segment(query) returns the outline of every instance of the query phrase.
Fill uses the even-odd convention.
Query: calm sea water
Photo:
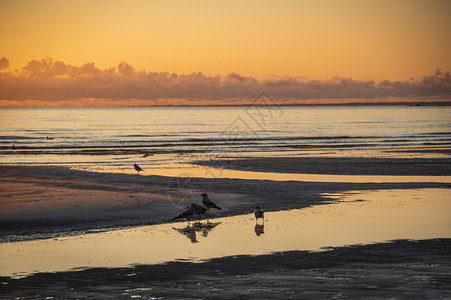
[[[196,107],[96,108],[0,108],[0,164],[40,164],[60,165],[93,169],[128,168],[135,162],[145,166],[170,164],[198,159],[206,159],[219,157],[321,155],[341,155],[346,156],[361,155],[384,156],[394,150],[449,148],[451,144],[451,107],[430,107],[390,106],[361,107],[357,106],[335,107]]]

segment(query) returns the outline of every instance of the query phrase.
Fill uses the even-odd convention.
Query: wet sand
[[[127,267],[131,265],[151,265],[180,260],[184,261],[197,262],[228,256],[245,255],[263,255],[275,252],[298,251],[321,251],[328,248],[360,244],[367,244],[401,239],[416,240],[435,238],[451,238],[451,220],[448,213],[451,209],[451,203],[448,199],[449,194],[447,189],[399,189],[393,190],[352,191],[324,196],[330,198],[331,204],[311,206],[307,208],[270,212],[265,212],[265,219],[256,222],[252,214],[213,218],[189,224],[185,221],[165,224],[145,226],[66,237],[9,243],[0,243],[0,252],[3,258],[0,262],[0,276],[24,277],[37,272],[62,272],[73,269],[94,268],[110,268]]]
[[[0,298],[26,297],[31,298],[59,297],[64,298],[144,298],[159,297],[175,299],[198,298],[297,298],[368,297],[381,298],[430,299],[451,297],[451,239],[425,239],[421,240],[335,248],[324,252],[284,251],[272,254],[236,255],[212,259],[203,263],[179,262],[131,267],[90,268],[86,270],[37,274],[19,279],[1,277]],[[317,182],[232,179],[224,178],[167,177],[163,176],[88,172],[59,167],[0,166],[0,235],[2,242],[66,236],[115,228],[167,223],[193,200],[199,201],[201,192],[206,192],[224,210],[213,213],[212,217],[248,215],[257,204],[270,211],[297,209],[331,203],[330,195],[351,191],[433,189],[449,190],[450,184],[446,182]],[[403,160],[341,159],[337,161],[287,158],[267,158],[227,162],[231,169],[265,172],[362,175],[451,176],[449,161],[428,159]],[[225,166],[224,161],[209,161],[212,166]],[[180,234],[188,245],[189,240]]]
[[[41,273],[20,279],[0,278],[0,298],[33,299],[69,299],[129,299],[133,298],[152,299],[275,299],[279,298],[300,299],[328,299],[332,298],[371,299],[447,299],[451,297],[451,239],[433,239],[435,240],[411,241],[400,240],[390,243],[386,243],[338,248],[323,252],[292,251],[258,256],[242,255],[215,259],[202,263],[176,262],[154,265],[142,265],[129,268],[97,268],[78,271],[51,273]]]
[[[353,158],[347,157],[304,157],[269,157],[259,158],[245,157],[237,159],[219,159],[208,161],[198,161],[197,164],[224,168],[228,169],[267,172],[285,173],[308,174],[354,175],[386,175],[391,176],[395,175],[430,176],[447,176],[451,175],[451,160],[448,158],[385,158],[357,157]]]
[[[16,240],[63,235],[116,227],[158,224],[168,222],[193,201],[200,202],[200,193],[207,192],[211,198],[222,206],[221,216],[248,214],[259,204],[269,211],[302,208],[329,202],[322,193],[337,193],[352,190],[434,188],[447,188],[450,184],[444,179],[428,182],[409,182],[409,177],[404,177],[403,182],[361,182],[281,181],[267,180],[227,178],[207,178],[191,177],[191,173],[180,170],[179,177],[169,177],[153,175],[142,175],[114,173],[100,173],[83,171],[60,167],[48,167],[0,166],[0,187],[2,198],[0,205],[0,241]],[[275,172],[292,168],[302,165],[298,172],[308,169],[318,171],[319,161],[303,159],[297,163],[295,159],[270,158],[262,160],[243,161],[243,165],[253,162],[252,169]],[[391,160],[369,164],[367,159],[359,159],[359,164],[351,160],[340,159],[340,164],[347,174],[361,174],[361,165],[367,163],[366,174],[387,174],[400,168],[394,165]],[[417,160],[408,168],[403,171],[403,175],[450,175],[449,166],[441,161],[430,166],[430,160]],[[242,164],[242,161],[235,161],[235,165]],[[322,165],[327,165],[330,161],[326,160]],[[409,159],[402,164],[410,164]]]

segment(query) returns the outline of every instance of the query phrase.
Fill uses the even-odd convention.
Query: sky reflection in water
[[[187,222],[164,224],[54,239],[0,244],[1,259],[0,264],[0,276],[24,276],[37,272],[50,272],[97,267],[123,267],[138,264],[154,264],[177,260],[184,260],[198,262],[217,257],[245,254],[256,255],[280,251],[299,250],[317,251],[327,247],[372,243],[397,239],[451,238],[451,221],[448,213],[451,209],[449,198],[449,189],[419,189],[415,190],[381,190],[329,195],[334,200],[331,204],[280,212],[266,212],[264,226],[257,226],[252,214],[230,217],[212,219],[209,225],[204,221],[196,227],[186,228]]]

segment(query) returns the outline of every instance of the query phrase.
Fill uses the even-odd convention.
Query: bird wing
[[[177,216],[178,217],[173,218],[173,220],[179,219],[182,218],[186,218],[193,215],[194,214],[194,210],[195,209],[191,208],[186,211]]]
[[[208,199],[203,199],[203,202],[205,206],[210,207],[211,207],[221,210],[221,208],[214,203],[214,202],[207,198]]]
[[[196,210],[196,213],[199,214],[205,214],[207,210],[206,208],[202,206],[198,206]]]

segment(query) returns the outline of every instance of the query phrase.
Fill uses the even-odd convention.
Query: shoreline
[[[447,213],[451,208],[451,204],[448,200],[449,189],[428,189],[352,191],[338,194],[325,195],[329,200],[329,205],[317,205],[306,208],[270,212],[266,210],[264,222],[256,222],[252,213],[228,217],[219,217],[189,224],[185,221],[155,225],[134,227],[58,238],[8,243],[0,243],[0,251],[5,259],[0,262],[0,276],[23,277],[40,272],[63,272],[74,269],[130,267],[136,265],[155,265],[174,261],[201,262],[216,258],[239,255],[264,255],[276,252],[299,251],[320,251],[352,245],[381,243],[398,239],[419,240],[438,238],[450,238],[451,221]]]
[[[196,108],[201,107],[246,107],[250,106],[263,107],[325,107],[358,106],[368,107],[375,106],[408,106],[419,107],[451,106],[451,101],[398,101],[376,102],[360,102],[320,103],[294,103],[290,104],[274,103],[262,103],[264,104],[255,103],[255,98],[254,100],[241,104],[197,104],[188,105],[184,104],[174,105],[138,105],[98,106],[64,106],[64,108],[135,108],[154,107],[175,108],[179,107],[186,108],[192,107]],[[14,106],[0,105],[0,108],[60,108],[63,106],[46,106],[42,105],[38,106]]]
[[[419,182],[389,183],[312,182],[257,180],[219,178],[169,177],[153,175],[135,175],[116,173],[101,173],[76,170],[64,167],[40,166],[11,166],[1,165],[0,170],[0,188],[4,198],[0,206],[0,242],[47,238],[128,227],[168,223],[187,206],[194,201],[200,204],[200,193],[207,192],[212,200],[224,208],[221,212],[214,212],[213,217],[218,216],[222,217],[246,214],[252,212],[256,205],[261,205],[267,211],[289,210],[330,203],[330,199],[322,195],[349,191],[386,189],[449,188],[448,183],[423,183]],[[442,175],[451,173],[445,159],[417,159],[411,160],[387,159],[306,158],[258,158],[234,160],[230,165],[221,160],[209,161],[216,166],[221,165],[228,168],[245,169],[252,171],[270,171],[303,172],[361,174],[363,167],[367,174],[394,173],[402,171],[402,175]],[[410,167],[400,169],[401,165]],[[343,172],[338,172],[339,166]]]
[[[223,299],[250,298],[254,299],[297,298],[361,298],[371,296],[375,298],[435,299],[451,297],[451,239],[433,239],[420,241],[400,240],[383,243],[335,248],[320,252],[292,251],[255,256],[242,255],[213,259],[202,263],[176,262],[154,265],[142,265],[126,268],[97,268],[75,271],[51,273],[40,273],[19,279],[0,277],[2,293],[12,298],[32,296],[42,298],[111,298],[115,297],[190,299],[208,298]]]
[[[21,278],[0,277],[0,297],[77,298],[153,298],[190,299],[208,298],[223,299],[249,298],[259,299],[290,298],[362,298],[370,296],[377,298],[403,298],[434,299],[451,297],[451,238],[431,238],[416,240],[399,240],[325,248],[320,251],[288,251],[254,255],[234,255],[194,262],[186,261],[186,257],[162,264],[143,264],[124,267],[84,267],[70,271],[40,272]],[[88,172],[65,167],[17,166],[1,165],[0,170],[0,190],[4,200],[0,204],[0,242],[43,239],[82,234],[84,242],[80,246],[94,247],[94,237],[85,233],[167,223],[204,190],[224,210],[213,213],[213,218],[250,214],[258,203],[268,212],[306,208],[340,201],[324,195],[394,189],[413,190],[434,188],[449,189],[451,185],[444,183],[362,183],[281,181],[216,178],[179,178],[151,175]],[[448,175],[448,160],[414,159],[416,160],[323,158],[250,158],[234,161],[229,167],[258,171],[276,172],[290,168],[291,172],[317,171],[334,162],[337,167],[327,168],[328,172],[344,171],[358,175],[365,171],[368,175],[380,173],[389,174],[396,170],[404,175]],[[216,238],[214,233],[194,245],[186,237],[174,232],[186,246],[185,252],[197,245],[205,246]],[[279,237],[270,231],[280,227],[269,212],[265,235]],[[137,247],[152,256],[153,253],[141,243],[125,243],[121,247]],[[63,245],[67,239],[43,241],[46,245],[53,243]],[[249,215],[248,234],[255,236],[252,230],[254,220]],[[153,242],[156,238],[147,232],[147,242]],[[111,234],[105,233],[106,241],[112,244]],[[118,232],[119,241],[124,242],[126,238]],[[209,161],[216,166],[224,161]],[[140,236],[133,236],[133,231],[128,230],[135,239],[140,240]],[[366,203],[353,200],[357,206]],[[304,231],[315,234],[316,230],[308,230]],[[106,252],[99,247],[100,254]],[[86,254],[92,260],[89,250]],[[179,222],[176,228],[185,223]],[[215,233],[222,229],[218,226]]]

